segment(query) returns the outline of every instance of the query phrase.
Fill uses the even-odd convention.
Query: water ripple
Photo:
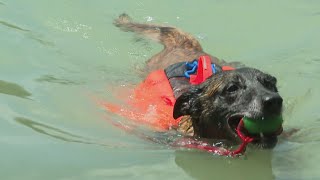
[[[55,45],[53,42],[42,39],[40,34],[35,33],[30,30],[20,27],[17,25],[15,25],[11,23],[9,23],[5,21],[0,20],[0,25],[2,25],[12,29],[17,30],[20,32],[21,32],[29,38],[36,41],[37,42],[43,45],[47,46],[51,46],[51,47]]]
[[[30,32],[30,30],[25,29],[13,24],[0,20],[0,24],[1,24],[7,27],[17,30],[25,32]]]
[[[59,78],[57,78],[52,75],[44,75],[39,78],[35,80],[39,82],[44,82],[55,83],[65,85],[79,85],[84,83],[80,82],[77,82],[65,79]]]
[[[55,44],[53,42],[45,40],[39,37],[41,35],[35,35],[37,34],[30,33],[28,36],[29,38],[34,40],[41,44],[47,46],[51,46],[52,48]]]
[[[18,123],[32,129],[33,130],[41,134],[43,134],[62,141],[68,142],[85,144],[96,145],[113,148],[120,148],[127,147],[128,145],[117,143],[118,144],[112,143],[113,144],[109,143],[98,142],[89,138],[78,135],[65,131],[62,130],[58,128],[41,123],[22,117],[15,117],[14,120]]]
[[[26,98],[32,95],[32,94],[19,85],[14,83],[1,80],[0,81],[0,93],[14,96],[22,98]]]

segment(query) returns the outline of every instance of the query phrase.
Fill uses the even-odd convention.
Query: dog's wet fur
[[[242,67],[231,71],[223,71],[213,75],[199,85],[182,86],[178,89],[180,93],[176,97],[177,99],[174,108],[173,117],[178,118],[182,116],[179,126],[175,128],[181,133],[201,138],[214,139],[223,139],[238,143],[239,139],[235,131],[235,129],[241,118],[245,116],[260,121],[274,118],[282,115],[282,99],[278,92],[276,85],[276,78],[268,74],[256,69],[248,67]],[[232,65],[221,60],[204,52],[199,42],[191,35],[176,28],[172,27],[158,25],[137,23],[132,21],[130,17],[126,14],[122,14],[114,21],[114,25],[125,31],[130,31],[149,38],[158,42],[164,45],[164,49],[160,52],[149,59],[146,64],[144,71],[147,74],[155,70],[164,69],[170,65],[178,62],[189,61],[196,59],[203,55],[208,55],[212,57],[212,62],[219,66],[228,65]],[[260,147],[265,148],[273,148],[277,142],[277,135],[268,134],[264,134],[253,142]]]

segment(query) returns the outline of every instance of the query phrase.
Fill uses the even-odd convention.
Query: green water
[[[217,0],[179,1],[123,0],[103,1],[31,0],[27,1],[9,0],[0,0],[0,171],[0,179],[59,179],[63,180],[78,179],[203,179],[320,179],[320,113],[319,109],[320,69],[320,1],[305,0],[261,1],[223,1]],[[272,152],[249,150],[245,158],[235,159],[217,157],[206,153],[183,150],[174,150],[161,145],[151,143],[124,132],[111,125],[104,110],[97,104],[97,100],[117,99],[111,95],[119,87],[126,87],[142,80],[132,71],[136,65],[141,66],[145,60],[161,49],[160,45],[147,41],[137,42],[132,34],[122,32],[112,26],[112,20],[122,12],[126,12],[140,22],[152,21],[158,23],[167,23],[181,28],[195,35],[200,41],[207,52],[228,61],[238,61],[274,74],[278,79],[279,89],[285,100],[284,129],[299,128],[299,132],[286,139],[282,139]],[[113,115],[113,120],[120,118]]]

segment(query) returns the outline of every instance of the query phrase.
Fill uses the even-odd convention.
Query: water
[[[27,1],[7,0],[0,0],[0,158],[0,179],[159,179],[320,179],[319,165],[320,157],[320,113],[318,109],[319,102],[320,56],[319,46],[320,38],[320,1],[292,0],[276,1],[215,1],[209,0],[187,1],[149,1],[145,0],[119,1],[68,1],[64,0],[48,1],[31,0]],[[112,26],[112,20],[124,11],[138,21],[143,22],[167,23],[181,28],[197,36],[206,51],[220,58],[230,61],[238,61],[274,74],[278,79],[279,89],[285,100],[285,129],[300,128],[299,132],[286,139],[282,139],[277,147],[272,151],[248,151],[247,157],[236,159],[217,157],[206,153],[183,150],[176,150],[146,141],[112,126],[106,117],[106,112],[97,104],[97,100],[116,99],[111,95],[119,87],[133,85],[141,80],[133,70],[135,66],[141,66],[146,59],[161,49],[161,45],[148,41],[137,41],[132,34],[122,32]],[[120,119],[116,115],[113,120]]]

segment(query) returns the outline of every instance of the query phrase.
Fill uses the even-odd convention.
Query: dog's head
[[[270,75],[253,68],[243,68],[230,71],[224,71],[212,76],[200,85],[194,86],[180,96],[175,103],[174,108],[173,117],[177,118],[184,115],[190,115],[194,131],[194,135],[204,138],[227,139],[234,141],[240,140],[235,130],[242,118],[247,117],[259,121],[281,116],[282,110],[282,99],[278,92],[276,85],[276,78]],[[256,138],[253,143],[263,148],[273,148],[277,142],[277,136],[280,130],[276,132],[267,134],[263,133],[253,135],[244,130],[245,135]]]

